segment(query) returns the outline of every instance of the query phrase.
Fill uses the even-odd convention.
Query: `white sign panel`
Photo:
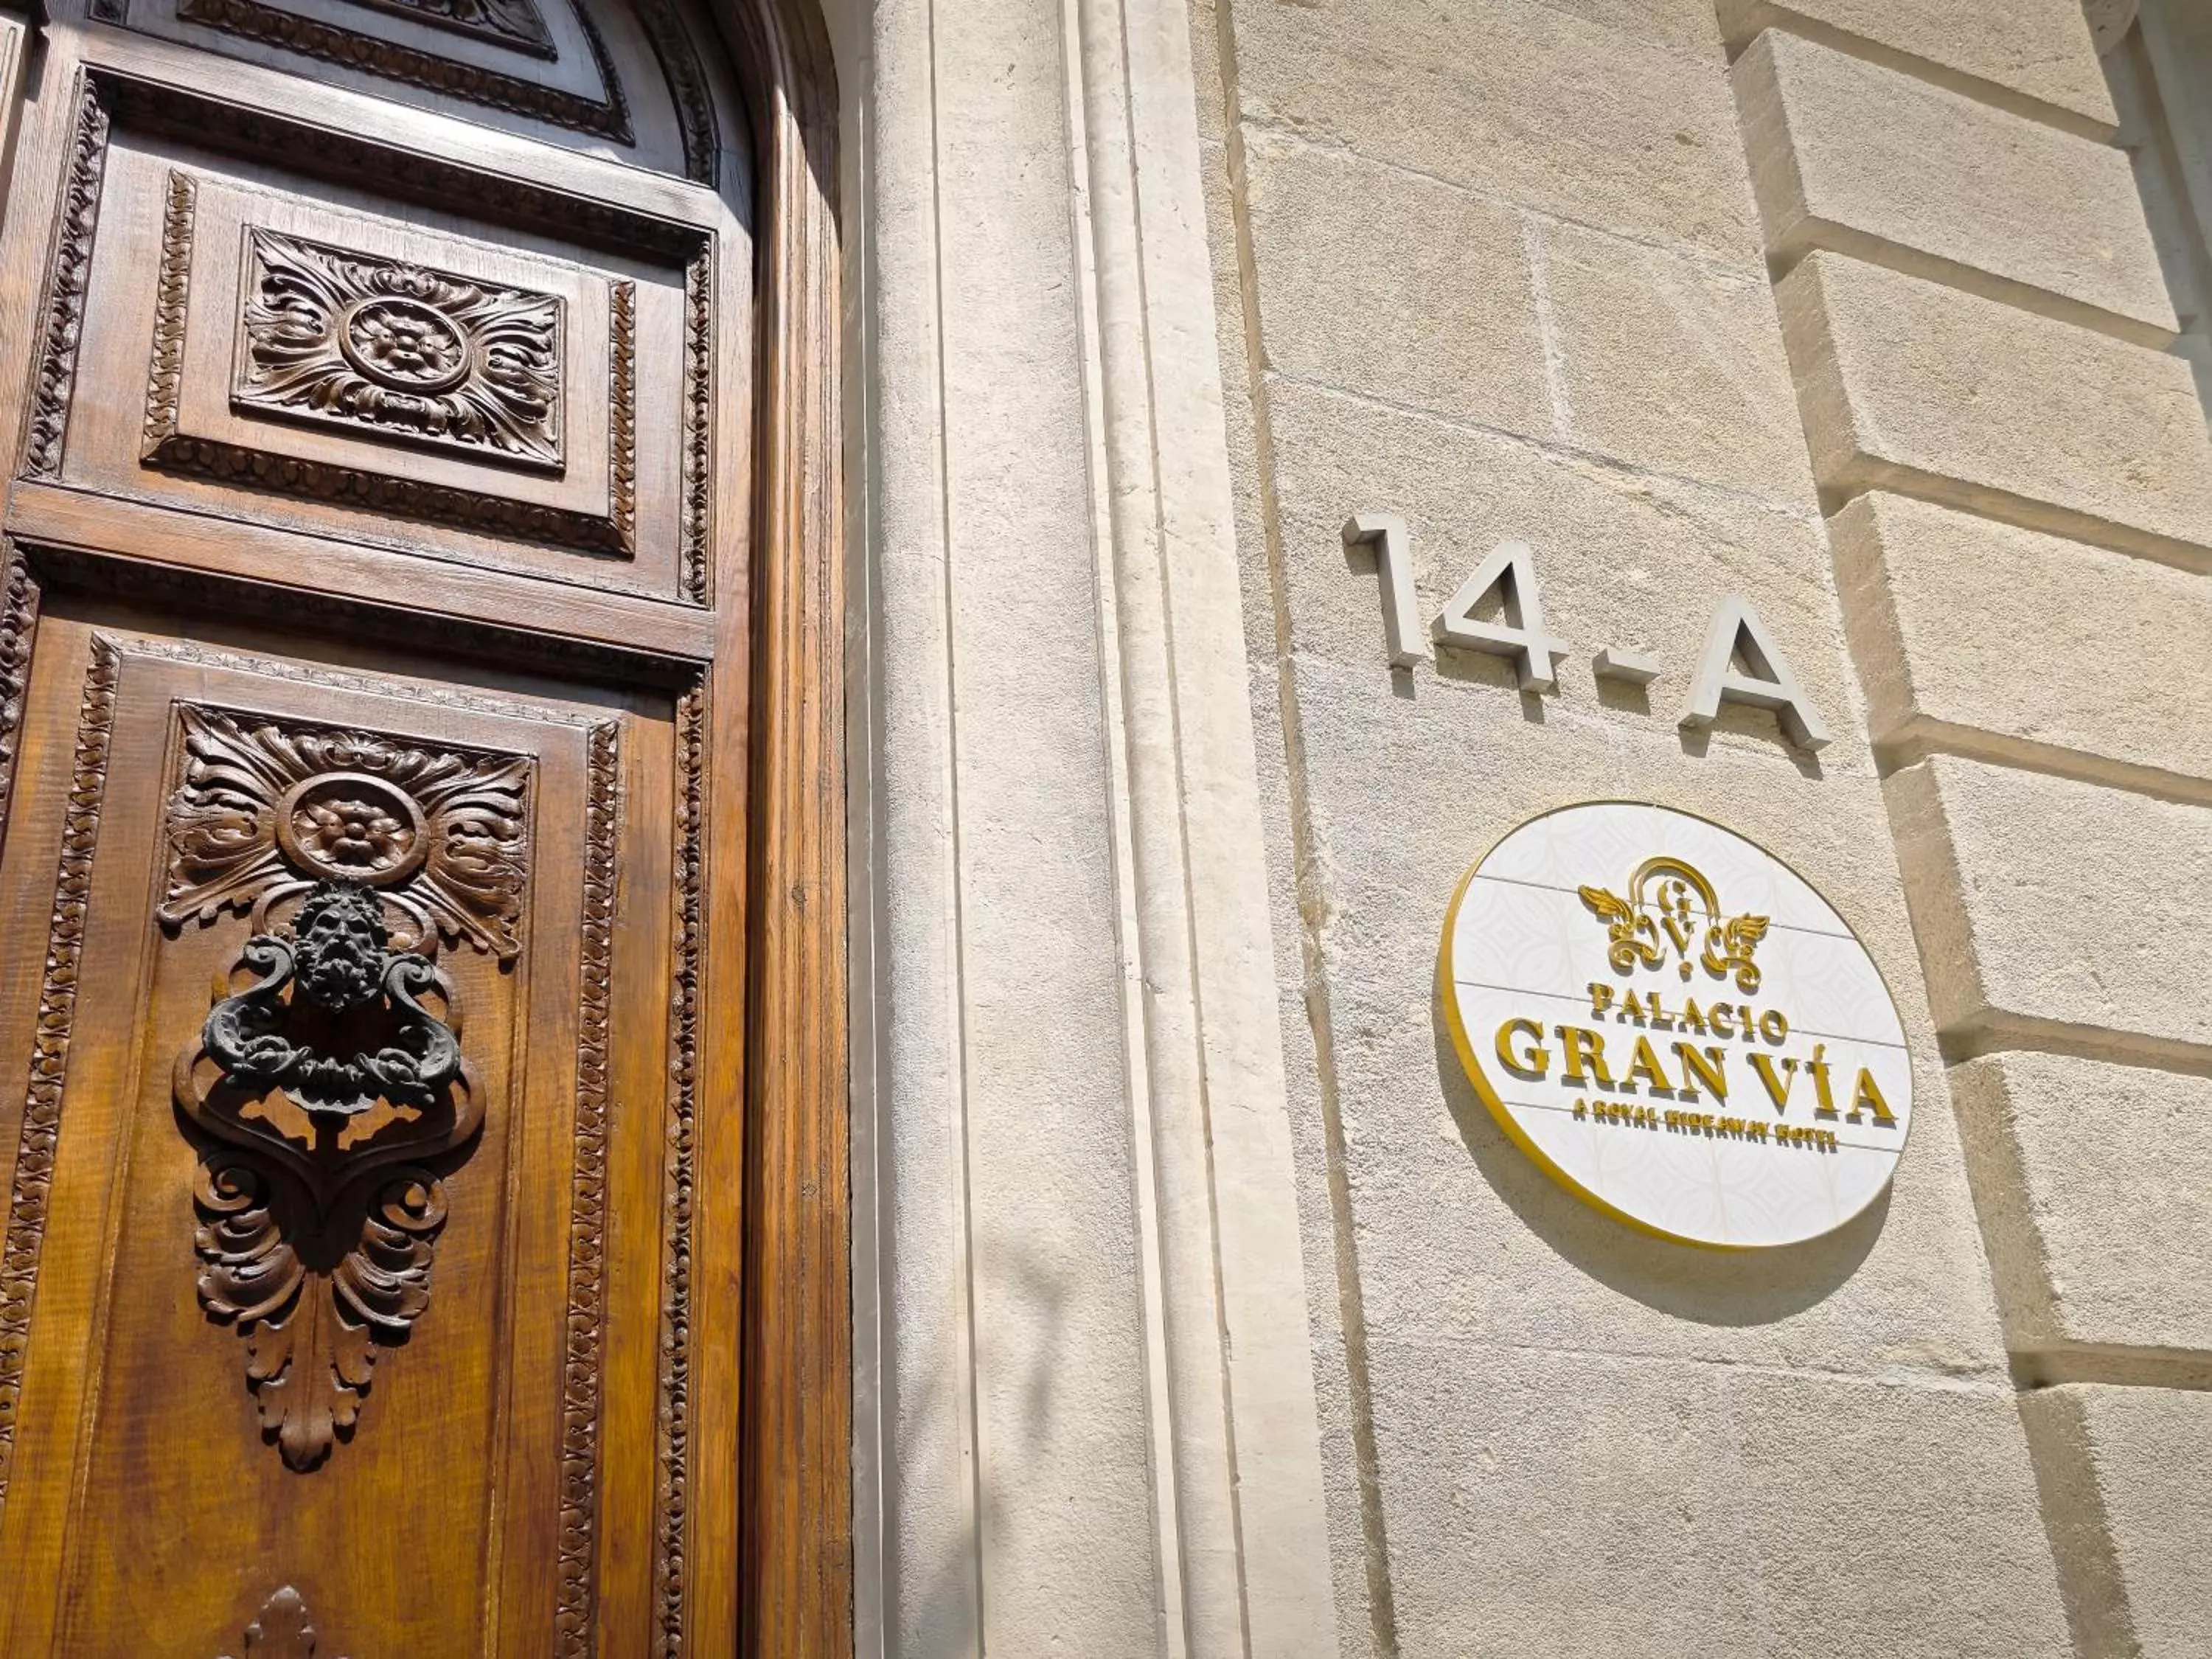
[[[1778,1247],[1826,1234],[1861,1212],[1884,1191],[1907,1139],[1912,1101],[1910,1059],[1894,1003],[1868,952],[1825,899],[1780,861],[1742,837],[1689,814],[1645,804],[1602,802],[1560,808],[1516,828],[1466,874],[1448,912],[1439,964],[1440,988],[1455,1047],[1478,1094],[1510,1137],[1564,1186],[1630,1224],[1677,1240],[1723,1248]]]

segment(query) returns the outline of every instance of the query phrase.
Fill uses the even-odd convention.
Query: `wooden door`
[[[749,120],[731,54],[689,0],[94,0],[6,30],[12,161],[0,259],[0,361],[20,365],[0,625],[1,1169],[12,1169],[0,1263],[0,1659],[342,1659],[830,1651],[842,1638],[844,1516],[792,1519],[843,1480],[834,752],[834,521],[822,512],[824,419],[793,420],[827,356],[793,356],[792,222],[789,178],[789,88],[746,87],[775,117]],[[756,230],[783,224],[780,261],[760,258]]]

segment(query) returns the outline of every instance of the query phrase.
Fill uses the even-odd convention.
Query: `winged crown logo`
[[[1724,916],[1713,885],[1698,870],[1680,859],[1662,855],[1647,859],[1633,871],[1626,899],[1603,888],[1586,884],[1577,887],[1581,901],[1608,929],[1607,962],[1619,973],[1663,966],[1671,957],[1677,960],[1680,979],[1691,980],[1697,962],[1718,978],[1733,975],[1737,989],[1746,996],[1756,993],[1762,977],[1753,957],[1770,925],[1770,917],[1753,915]]]

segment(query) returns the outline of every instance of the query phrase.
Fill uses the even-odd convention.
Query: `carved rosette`
[[[201,1153],[194,1193],[198,1298],[210,1316],[240,1331],[261,1424],[292,1469],[316,1468],[356,1424],[380,1352],[404,1340],[428,1307],[436,1242],[448,1212],[445,1178],[470,1155],[485,1107],[467,1057],[457,988],[434,960],[442,938],[463,939],[501,961],[514,957],[526,871],[529,762],[522,757],[424,749],[380,733],[278,723],[183,706],[184,771],[168,802],[169,882],[160,916],[170,926],[248,908],[253,927],[197,1037],[177,1058],[172,1093]]]
[[[562,301],[553,295],[479,282],[393,258],[345,250],[256,227],[249,230],[240,363],[231,398],[238,409],[343,426],[548,470],[562,466]]]
[[[256,931],[264,931],[270,906],[324,879],[371,887],[408,922],[417,941],[434,933],[489,951],[503,963],[515,957],[528,853],[529,761],[519,757],[426,748],[379,733],[292,725],[185,705],[179,709],[186,763],[168,810],[169,875],[159,918],[173,927],[193,916],[210,921],[226,906],[252,908]]]

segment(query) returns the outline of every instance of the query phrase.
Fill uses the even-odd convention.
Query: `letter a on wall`
[[[1731,701],[1773,710],[1790,739],[1806,750],[1816,750],[1829,743],[1831,734],[1786,660],[1747,600],[1736,594],[1723,599],[1712,616],[1689,699],[1678,724],[1691,730],[1708,728],[1717,720],[1721,702]],[[1740,658],[1748,672],[1735,666]]]

